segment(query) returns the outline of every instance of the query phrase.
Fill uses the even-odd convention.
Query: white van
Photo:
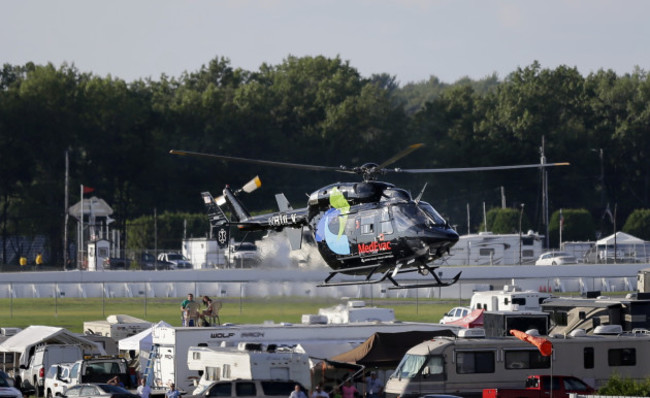
[[[83,357],[83,351],[80,345],[72,344],[48,344],[37,347],[28,365],[21,365],[20,377],[20,381],[17,380],[17,384],[21,386],[24,392],[33,391],[37,397],[43,397],[45,373],[50,367],[53,364],[77,361]]]

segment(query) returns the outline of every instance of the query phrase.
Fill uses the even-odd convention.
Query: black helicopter
[[[301,248],[303,227],[308,227],[314,235],[320,254],[332,270],[321,286],[331,286],[379,283],[389,280],[393,285],[390,289],[402,289],[420,287],[444,287],[456,283],[460,276],[460,272],[449,281],[442,281],[434,271],[438,267],[429,264],[444,255],[459,240],[459,235],[429,203],[421,200],[424,190],[414,199],[409,192],[386,182],[377,181],[377,176],[392,173],[431,173],[532,168],[565,165],[569,163],[547,163],[526,165],[436,169],[403,169],[386,167],[424,145],[415,144],[408,147],[381,164],[369,163],[353,168],[310,165],[252,159],[171,149],[170,154],[201,157],[270,166],[322,171],[331,171],[362,175],[363,182],[339,182],[320,188],[309,195],[307,207],[293,210],[283,193],[275,196],[280,212],[254,216],[249,214],[237,196],[240,191],[250,192],[260,186],[259,178],[254,179],[238,191],[226,186],[223,195],[216,199],[208,192],[201,193],[210,218],[211,226],[221,230],[221,237],[226,236],[224,228],[234,225],[243,231],[286,230],[293,250]],[[434,280],[430,283],[411,285],[401,285],[393,278],[398,274],[416,271],[423,275],[431,274]],[[339,274],[366,275],[365,280],[332,282],[332,278]],[[231,214],[230,220],[222,206]]]

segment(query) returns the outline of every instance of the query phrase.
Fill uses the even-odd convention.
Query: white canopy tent
[[[161,320],[150,328],[132,336],[118,340],[118,347],[120,351],[135,351],[134,355],[132,359],[138,358],[139,369],[137,370],[143,371],[149,358],[149,355],[153,344],[152,339],[152,333],[154,328],[159,327],[171,327],[171,325]]]
[[[27,364],[30,352],[38,344],[79,344],[85,354],[97,354],[106,355],[105,350],[96,343],[63,328],[37,325],[32,325],[3,341],[0,345],[0,352],[13,353],[20,354],[20,364]]]

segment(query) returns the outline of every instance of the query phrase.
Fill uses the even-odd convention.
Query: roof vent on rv
[[[244,342],[240,342],[238,345],[238,350],[243,351],[263,351],[263,344],[259,343]]]
[[[570,332],[569,335],[573,337],[586,336],[587,334],[585,330],[586,329],[577,328],[579,329],[575,329]]]
[[[359,300],[348,301],[348,307],[353,308],[362,308],[366,306],[365,301]]]
[[[617,335],[623,333],[623,330],[621,325],[599,325],[594,329],[593,334],[596,335]]]
[[[532,336],[540,336],[539,330],[537,329],[528,329],[530,330],[526,330],[525,333]]]
[[[470,328],[466,329],[462,329],[457,332],[458,337],[460,338],[464,338],[468,339],[473,338],[485,338],[486,336],[485,329],[481,328]]]

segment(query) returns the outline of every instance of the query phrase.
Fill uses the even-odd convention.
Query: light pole
[[[523,212],[525,204],[521,202],[520,206],[519,225],[519,263],[521,266],[522,262],[522,222]]]

